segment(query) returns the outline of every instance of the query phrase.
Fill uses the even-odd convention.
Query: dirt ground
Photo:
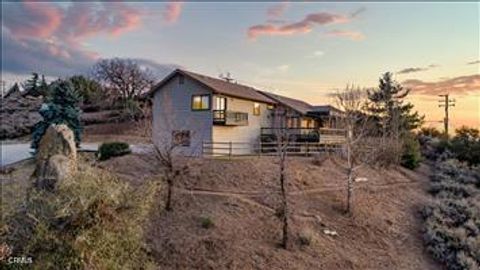
[[[291,250],[285,250],[278,247],[281,236],[281,223],[275,214],[279,204],[279,191],[276,160],[263,156],[231,160],[213,159],[188,159],[179,161],[179,167],[188,166],[188,172],[175,183],[172,212],[163,211],[161,204],[163,198],[159,198],[159,205],[153,214],[147,238],[152,253],[161,269],[441,269],[426,253],[422,244],[420,210],[428,198],[425,192],[429,170],[425,165],[415,172],[402,169],[383,170],[364,168],[359,171],[358,177],[366,177],[368,181],[355,183],[353,216],[346,216],[342,210],[345,204],[345,184],[343,172],[336,163],[328,160],[320,166],[313,164],[310,158],[292,158],[288,161],[289,201],[292,210],[291,229]],[[160,168],[150,156],[129,155],[102,162],[100,166],[113,172],[135,185],[147,179],[161,179],[156,175]],[[312,242],[308,245],[301,245],[299,235],[306,235]],[[202,223],[207,218],[215,224],[210,228],[203,228]],[[338,236],[329,236],[324,233],[325,229],[337,231]]]

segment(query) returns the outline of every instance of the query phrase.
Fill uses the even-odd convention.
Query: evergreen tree
[[[78,94],[80,95],[84,104],[93,104],[97,103],[104,102],[106,98],[105,92],[100,83],[92,79],[86,77],[82,75],[75,75],[68,79],[73,85]]]
[[[39,74],[37,73],[32,73],[32,77],[26,81],[23,85],[24,88],[26,92],[26,95],[37,96],[44,96],[44,97],[48,96],[49,92],[49,88],[47,83],[46,82],[44,75],[43,74],[40,80],[39,78]]]
[[[6,98],[10,96],[15,94],[20,93],[20,89],[18,85],[18,83],[16,83],[5,93],[4,98]]]
[[[409,90],[404,88],[392,78],[392,74],[387,71],[379,80],[379,88],[368,91],[369,105],[367,109],[374,117],[378,122],[379,127],[383,136],[392,136],[393,134],[397,134],[401,136],[416,128],[420,127],[423,122],[424,116],[420,116],[416,111],[412,112],[414,106],[410,103],[404,104],[404,100],[409,93]]]
[[[48,128],[52,124],[66,124],[74,133],[76,144],[79,145],[81,138],[82,126],[80,120],[80,114],[81,112],[78,105],[80,98],[69,81],[58,80],[50,85],[52,95],[49,99],[48,102],[43,104],[39,112],[43,118],[43,120],[34,125],[32,139],[32,148],[37,150],[40,140]]]
[[[25,90],[27,95],[37,96],[40,94],[38,93],[39,87],[39,77],[38,73],[34,73],[36,72],[32,73],[32,77],[26,81],[23,85],[23,87]]]

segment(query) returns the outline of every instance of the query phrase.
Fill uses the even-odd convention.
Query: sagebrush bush
[[[128,143],[122,142],[106,142],[108,143],[104,143],[99,147],[98,152],[98,156],[99,160],[106,160],[112,157],[120,156],[131,153],[130,147]]]
[[[27,200],[12,214],[6,217],[6,230],[2,233],[0,242],[6,242],[12,249],[12,253],[16,256],[27,256],[33,258],[33,265],[27,265],[29,269],[145,269],[153,265],[151,260],[147,254],[147,248],[143,240],[143,228],[152,204],[156,186],[152,184],[147,184],[134,191],[128,184],[121,182],[107,172],[90,168],[86,168],[74,176],[59,183],[55,193],[32,189]],[[13,264],[6,267],[17,267]]]
[[[200,219],[201,227],[205,229],[208,229],[214,227],[214,221],[209,217],[201,217]]]
[[[298,238],[300,245],[304,246],[308,246],[312,244],[314,239],[314,233],[310,230],[304,230],[299,233]]]
[[[432,183],[429,191],[435,196],[435,201],[423,209],[422,213],[425,220],[425,224],[423,236],[427,249],[436,259],[445,264],[448,269],[458,270],[462,269],[471,270],[478,270],[480,263],[480,191],[477,184],[480,179],[480,175],[476,171],[471,169],[466,165],[455,160],[448,160],[437,163],[434,169],[436,171],[432,176]]]

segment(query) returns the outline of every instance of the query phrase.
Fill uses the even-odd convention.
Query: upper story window
[[[210,95],[193,95],[192,98],[191,109],[194,110],[209,110],[210,108]]]
[[[226,110],[226,98],[224,97],[216,96],[214,97],[213,110]]]
[[[256,116],[260,115],[260,104],[258,103],[254,103],[253,111],[253,115],[257,115]]]
[[[178,78],[179,82],[179,84],[184,84],[185,77],[183,77],[185,76],[180,74]]]

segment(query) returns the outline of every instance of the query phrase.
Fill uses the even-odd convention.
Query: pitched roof
[[[291,108],[296,111],[302,114],[306,114],[313,109],[313,106],[304,101],[287,97],[263,91],[259,91],[259,92],[268,97],[278,102],[279,103]]]
[[[179,69],[177,69],[169,75],[156,85],[153,88],[151,94],[155,92],[159,89],[173,77],[178,74],[182,74],[187,77],[191,78],[209,88],[215,93],[261,102],[272,104],[276,104],[277,102],[266,96],[259,93],[258,90],[252,87],[215,78]]]

